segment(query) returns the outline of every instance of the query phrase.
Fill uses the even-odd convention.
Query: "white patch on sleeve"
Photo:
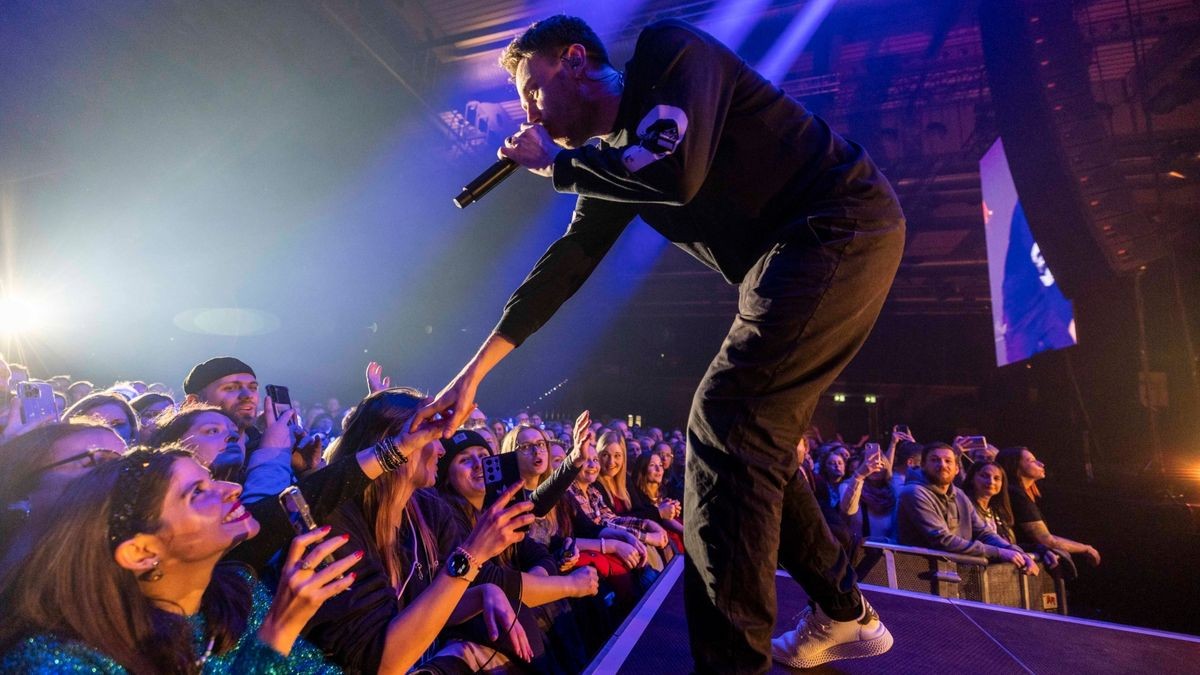
[[[639,139],[637,144],[629,146],[623,154],[623,163],[627,170],[634,172],[673,153],[682,141],[687,129],[688,121],[685,112],[675,106],[659,105],[648,112],[638,125],[637,134]]]

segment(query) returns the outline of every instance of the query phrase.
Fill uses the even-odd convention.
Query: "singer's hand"
[[[511,159],[536,174],[545,177],[551,177],[553,173],[553,163],[557,153],[563,149],[555,144],[544,127],[539,124],[523,124],[520,130],[505,140],[504,145],[498,149],[498,157]]]

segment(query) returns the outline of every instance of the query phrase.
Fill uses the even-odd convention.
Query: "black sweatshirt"
[[[614,130],[598,145],[560,151],[554,162],[553,180],[556,191],[580,195],[566,234],[552,244],[508,302],[495,331],[518,345],[543,325],[584,282],[635,215],[733,283],[739,283],[758,258],[793,227],[803,226],[811,215],[864,221],[897,220],[904,218],[891,187],[861,147],[838,136],[825,123],[749,67],[740,57],[710,36],[683,22],[668,20],[649,25],[639,37],[632,59],[626,65],[625,82]]]

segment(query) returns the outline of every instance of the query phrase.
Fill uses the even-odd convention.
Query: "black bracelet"
[[[396,470],[408,462],[408,458],[404,455],[391,437],[385,437],[374,446],[374,453],[376,458],[385,472],[391,472]]]

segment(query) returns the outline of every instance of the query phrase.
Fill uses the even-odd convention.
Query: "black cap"
[[[210,384],[221,378],[231,375],[245,373],[257,377],[251,367],[242,361],[233,357],[223,356],[210,359],[195,366],[184,379],[183,386],[185,394],[197,394]]]
[[[444,483],[448,474],[449,467],[458,454],[471,447],[481,447],[493,450],[487,440],[480,434],[475,431],[467,429],[459,429],[450,439],[440,439],[446,453],[438,461],[437,481],[439,485]]]

